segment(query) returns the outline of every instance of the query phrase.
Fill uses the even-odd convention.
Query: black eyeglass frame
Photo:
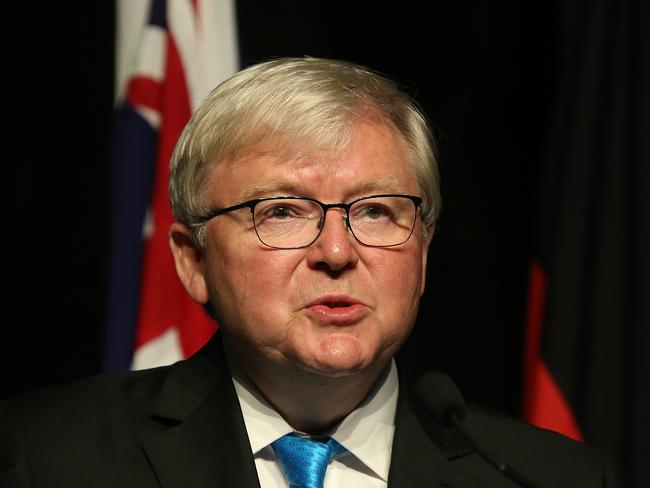
[[[327,204],[309,197],[287,196],[277,196],[252,199],[226,208],[212,210],[201,216],[196,219],[196,224],[203,224],[216,217],[222,215],[244,208],[250,208],[254,228],[259,241],[264,245],[270,248],[277,249],[301,249],[311,246],[319,237],[324,226],[324,221],[327,215],[328,210],[334,208],[340,208],[345,210],[345,216],[344,221],[346,226],[358,242],[365,246],[382,248],[395,247],[403,244],[409,240],[413,232],[417,218],[417,212],[423,200],[420,196],[397,194],[379,194],[359,198],[348,203],[335,203]],[[323,220],[318,233],[312,241],[307,244],[296,247],[287,247],[273,246],[268,244],[263,241],[258,232],[254,216],[254,209],[259,203],[273,200],[305,200],[310,201],[320,206],[323,212]],[[408,235],[402,242],[389,245],[378,245],[366,244],[358,238],[349,222],[349,212],[351,207],[360,201],[377,198],[384,198],[387,197],[400,197],[408,199],[412,201],[415,207],[415,215],[412,226]]]

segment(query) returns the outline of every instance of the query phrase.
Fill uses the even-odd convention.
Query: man
[[[393,359],[414,324],[425,281],[426,258],[440,204],[434,146],[426,122],[412,101],[392,82],[361,67],[344,62],[306,58],[276,60],[248,68],[218,87],[196,112],[179,141],[171,163],[170,197],[177,222],[170,227],[170,244],[179,277],[192,299],[205,307],[221,325],[218,335],[195,357],[167,368],[95,378],[61,389],[24,395],[3,406],[2,486],[239,487],[335,487],[606,486],[613,486],[598,455],[567,439],[494,415],[464,408],[452,387],[438,380],[420,384],[419,395],[412,397],[409,376],[399,371]]]

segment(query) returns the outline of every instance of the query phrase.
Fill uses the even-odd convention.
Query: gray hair
[[[214,165],[235,160],[269,144],[283,148],[287,155],[300,156],[312,150],[325,148],[332,153],[343,150],[349,142],[354,122],[364,118],[375,118],[397,130],[405,140],[408,150],[409,162],[412,166],[423,198],[421,213],[425,231],[436,221],[441,205],[435,143],[425,118],[413,100],[392,81],[359,65],[343,61],[305,57],[301,58],[282,58],[255,65],[241,71],[215,88],[194,114],[181,135],[170,162],[170,196],[173,214],[177,220],[192,229],[194,238],[199,245],[204,246],[204,224],[199,217],[206,213],[207,188]]]

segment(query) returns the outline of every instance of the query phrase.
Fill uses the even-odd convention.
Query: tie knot
[[[345,450],[337,441],[330,437],[318,438],[306,438],[293,434],[288,434],[273,442],[272,446],[280,463],[283,472],[291,488],[322,488],[327,466],[330,460]]]

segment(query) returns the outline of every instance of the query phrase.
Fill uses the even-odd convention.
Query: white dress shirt
[[[393,360],[388,374],[380,384],[376,385],[365,400],[328,434],[348,450],[334,459],[328,465],[323,488],[386,488],[390,463],[395,424],[394,424],[398,393],[398,374]],[[256,467],[261,488],[287,488],[288,484],[282,472],[272,447],[271,443],[294,430],[255,389],[240,379],[233,376],[233,381],[240,404]]]

